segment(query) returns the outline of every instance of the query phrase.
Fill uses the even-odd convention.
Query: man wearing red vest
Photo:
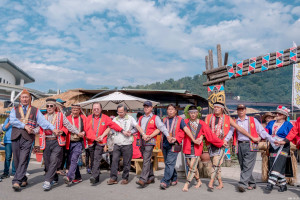
[[[236,122],[238,125],[249,132],[251,137],[244,135],[239,130],[237,132],[235,127],[231,127],[229,132],[227,136],[225,137],[225,141],[229,141],[233,134],[233,144],[236,148],[237,153],[241,171],[239,184],[238,185],[238,190],[245,193],[246,189],[251,190],[256,188],[256,183],[254,178],[252,174],[254,167],[256,159],[258,148],[258,144],[254,142],[252,138],[261,138],[265,139],[272,140],[272,138],[258,121],[258,120],[252,117],[248,117],[246,114],[246,106],[240,103],[237,107],[238,120],[237,118]]]
[[[164,134],[163,137],[162,143],[163,145],[162,150],[164,158],[165,165],[164,176],[161,181],[160,187],[161,189],[165,189],[171,185],[172,186],[178,185],[177,184],[177,173],[175,167],[177,159],[178,154],[181,150],[182,148],[181,144],[186,133],[188,137],[192,140],[192,142],[199,145],[200,144],[200,140],[195,139],[184,121],[181,117],[177,116],[177,111],[176,107],[172,104],[167,105],[167,113],[168,115],[163,121],[169,133],[172,137],[176,139],[177,140],[173,143],[169,143],[169,142]]]
[[[64,176],[64,180],[67,185],[69,185],[72,183],[78,183],[82,182],[82,180],[78,164],[77,165],[78,160],[81,155],[83,147],[83,143],[85,144],[86,141],[84,135],[85,135],[86,127],[85,122],[86,124],[86,117],[82,114],[81,113],[81,109],[79,105],[76,105],[72,104],[71,113],[67,118],[71,124],[77,128],[80,133],[78,134],[68,131],[66,137],[66,149],[69,150],[69,156],[68,161],[69,159],[70,164],[68,172],[66,176]]]
[[[48,129],[44,130],[41,126],[39,131],[40,133],[40,149],[44,151],[43,156],[45,167],[45,181],[42,188],[46,191],[50,190],[53,185],[57,183],[58,179],[58,175],[56,172],[61,162],[63,150],[63,147],[66,143],[66,139],[64,131],[68,130],[69,131],[76,134],[79,134],[79,132],[69,121],[63,113],[57,110],[56,105],[56,100],[49,98],[46,102],[47,113],[45,115],[46,120],[52,124],[58,131],[59,129],[58,135],[52,131]]]
[[[171,137],[162,121],[161,120],[157,115],[153,115],[152,111],[153,109],[152,102],[150,101],[145,101],[143,105],[144,107],[144,115],[140,117],[139,121],[139,125],[142,129],[145,132],[141,133],[142,137],[142,138],[138,139],[137,145],[139,146],[143,156],[143,166],[141,174],[139,180],[135,183],[137,184],[142,187],[142,188],[146,186],[146,184],[150,184],[155,182],[155,179],[153,171],[153,166],[151,162],[151,160],[153,149],[156,144],[156,137],[160,132],[161,131],[167,138],[167,140],[171,143],[175,143],[176,139]]]
[[[275,143],[279,145],[283,145],[288,141],[289,141],[293,142],[296,146],[297,149],[300,149],[300,116],[295,123],[292,125],[294,125],[293,127],[289,133],[286,138],[286,141],[276,141]]]
[[[229,131],[231,126],[236,129],[242,134],[246,136],[255,142],[257,142],[261,139],[252,136],[244,129],[235,123],[233,119],[229,116],[224,114],[225,105],[223,103],[219,102],[215,102],[214,105],[214,113],[207,116],[205,120],[206,124],[209,125],[209,126],[214,134],[221,139],[226,143],[228,142],[223,140],[225,139]],[[218,164],[221,165],[223,161],[225,153],[221,158],[220,153],[221,149],[212,145],[208,144],[208,148],[211,159],[212,160],[213,168],[215,168]],[[220,185],[216,188],[218,189],[222,189],[223,185],[221,177],[221,169],[220,167],[217,173],[217,177],[219,184]],[[214,181],[213,177],[213,173],[212,173],[210,182],[209,183],[208,187],[213,190],[213,185]]]
[[[103,151],[107,141],[107,135],[110,129],[110,128],[114,130],[123,134],[128,134],[128,132],[123,130],[121,127],[111,120],[111,118],[106,115],[102,113],[102,105],[99,103],[94,103],[92,106],[92,110],[93,114],[89,115],[86,122],[87,130],[86,136],[88,139],[90,148],[89,149],[92,155],[94,155],[94,158],[92,170],[92,174],[90,178],[90,184],[94,184],[99,182],[100,167],[100,163],[102,158]]]

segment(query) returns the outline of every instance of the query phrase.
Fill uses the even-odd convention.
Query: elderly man
[[[100,171],[100,162],[102,158],[102,154],[107,141],[107,135],[110,130],[110,128],[125,135],[128,135],[128,132],[122,129],[119,125],[114,122],[106,115],[102,113],[102,105],[99,103],[93,103],[92,108],[93,114],[89,115],[87,119],[86,126],[87,124],[87,131],[86,136],[88,139],[90,143],[90,150],[94,156],[94,158],[92,170],[92,175],[90,178],[90,184],[94,184],[99,182],[100,175],[99,177]]]
[[[14,157],[14,163],[16,170],[16,172],[12,181],[13,186],[12,186],[15,191],[19,191],[21,187],[25,187],[27,184],[27,179],[26,175],[27,165],[30,150],[35,138],[34,134],[33,129],[37,127],[37,123],[41,127],[52,131],[56,134],[58,134],[58,130],[50,123],[48,122],[39,110],[35,107],[31,106],[31,96],[29,92],[24,89],[20,96],[20,105],[13,108],[10,114],[10,123],[12,126],[11,141],[12,139],[12,149]]]
[[[79,105],[72,104],[71,113],[67,118],[72,125],[76,127],[76,128],[80,133],[78,134],[68,131],[66,138],[66,144],[65,148],[70,151],[69,152],[69,159],[70,164],[68,172],[66,176],[64,176],[64,180],[67,185],[69,185],[72,183],[78,183],[82,182],[82,180],[78,164],[77,165],[78,160],[81,155],[83,147],[83,143],[85,143],[84,137],[86,129],[86,117],[82,114],[81,113],[81,109]]]
[[[118,167],[119,161],[121,154],[123,157],[123,164],[124,168],[123,169],[122,180],[121,184],[124,185],[128,184],[129,171],[130,171],[131,166],[131,162],[133,151],[133,147],[132,145],[133,141],[133,137],[131,133],[134,129],[135,127],[140,133],[144,134],[143,130],[141,128],[133,117],[127,114],[127,108],[125,105],[121,104],[117,106],[117,110],[118,116],[113,119],[113,121],[125,130],[128,133],[123,134],[119,132],[113,131],[113,138],[114,142],[112,162],[110,177],[110,180],[106,183],[109,185],[117,184]]]
[[[58,179],[58,175],[56,172],[61,162],[63,154],[63,146],[65,146],[66,142],[65,132],[69,131],[82,137],[82,132],[80,136],[80,131],[72,125],[63,113],[57,110],[56,104],[56,100],[51,98],[46,100],[46,104],[47,112],[45,115],[45,119],[60,131],[56,133],[48,129],[43,129],[41,126],[39,131],[40,135],[40,149],[44,151],[43,156],[45,167],[46,174],[45,175],[45,181],[42,187],[46,191],[50,190],[53,185],[57,183]]]
[[[252,173],[254,168],[255,163],[258,149],[258,144],[253,142],[249,137],[243,134],[239,131],[236,131],[237,128],[231,127],[229,132],[225,139],[228,142],[231,138],[233,134],[234,138],[233,144],[236,148],[236,152],[238,153],[238,158],[241,170],[240,179],[238,186],[238,190],[245,193],[246,189],[251,190],[256,188],[256,183]],[[239,126],[248,131],[252,137],[256,138],[260,138],[267,139],[273,141],[272,137],[270,136],[259,122],[258,120],[253,117],[248,117],[246,114],[246,106],[240,103],[237,107],[238,118],[236,122]]]
[[[206,123],[211,129],[214,134],[225,142],[225,146],[226,145],[226,141],[224,141],[229,131],[231,126],[238,130],[240,133],[246,136],[252,140],[253,142],[257,142],[261,139],[251,135],[244,129],[235,123],[233,119],[229,116],[224,114],[225,105],[223,103],[219,102],[215,102],[214,105],[214,113],[207,116],[205,120]],[[212,161],[213,167],[213,168],[217,167],[218,164],[221,165],[223,161],[224,157],[224,154],[222,158],[220,154],[221,150],[221,149],[213,145],[207,144],[208,146],[209,153]],[[217,177],[219,184],[220,185],[216,188],[218,189],[222,189],[223,188],[223,184],[221,176],[221,169],[220,167],[217,173]],[[213,190],[213,185],[214,181],[213,176],[213,172],[208,187]]]
[[[153,109],[152,102],[150,101],[145,101],[143,105],[144,107],[144,112],[145,114],[139,118],[139,125],[142,128],[143,132],[141,133],[142,137],[143,138],[138,141],[143,157],[143,166],[140,178],[139,179],[136,183],[137,184],[142,188],[146,186],[146,184],[150,184],[155,182],[155,179],[153,171],[153,166],[151,162],[151,160],[153,149],[156,144],[156,137],[160,132],[160,131],[166,136],[168,141],[171,143],[175,142],[177,140],[173,137],[171,137],[166,127],[159,117],[157,115],[153,115],[152,111]]]

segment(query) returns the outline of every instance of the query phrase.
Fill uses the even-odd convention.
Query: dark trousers
[[[58,170],[63,170],[66,164],[66,169],[70,168],[69,167],[70,162],[68,158],[69,158],[69,150],[66,149],[64,145],[62,148],[62,157],[58,166]]]
[[[56,172],[58,168],[61,163],[62,158],[63,154],[63,147],[59,146],[58,141],[56,140],[46,140],[46,146],[44,151],[43,156],[45,167],[46,174],[45,175],[45,181],[47,181],[51,183],[53,180],[58,181],[58,176],[56,173]]]
[[[20,135],[16,140],[12,140],[12,148],[14,159],[14,163],[16,170],[16,172],[12,181],[12,184],[16,183],[20,184],[25,181],[27,181],[26,173],[27,169],[27,164],[29,156],[30,151],[33,141],[29,141],[25,139]]]
[[[165,164],[164,176],[161,181],[163,183],[167,184],[167,186],[169,186],[171,181],[172,182],[177,181],[177,172],[175,168],[176,163],[178,154],[177,152],[173,152],[171,151],[171,147],[163,147],[163,150],[162,150],[164,158]]]
[[[143,166],[142,171],[140,176],[140,180],[144,182],[151,181],[149,180],[154,180],[153,165],[151,162],[151,159],[154,146],[152,145],[146,146],[142,145],[140,148],[141,151],[143,156]]]
[[[93,153],[94,157],[92,171],[92,177],[94,177],[94,178],[99,180],[100,172],[100,163],[102,159],[102,157],[104,146],[102,146],[98,143],[96,142],[95,141],[93,145],[90,149],[91,156]]]
[[[91,147],[90,147],[86,149],[85,150],[86,159],[85,157],[86,164],[86,168],[88,169],[92,169],[93,165],[94,155],[94,150],[90,150]]]
[[[123,158],[123,166],[124,166],[122,175],[122,179],[128,180],[130,170],[131,166],[131,162],[133,151],[133,149],[132,144],[128,145],[117,145],[115,144],[114,146],[113,153],[111,169],[110,178],[114,180],[117,180],[118,178],[118,169],[120,157],[122,154]]]
[[[239,186],[246,188],[246,187],[250,186],[252,187],[256,185],[256,182],[252,174],[256,160],[257,152],[250,151],[250,144],[248,143],[239,143],[238,146],[238,158],[240,166],[241,172],[240,177]]]
[[[12,144],[10,143],[5,143],[5,158],[4,167],[4,171],[3,173],[8,175],[9,173],[10,163],[12,167],[12,175],[14,175],[16,171],[15,169],[14,162],[13,160],[12,162]]]
[[[79,172],[79,174],[76,175],[80,177],[75,177],[77,178],[81,177],[79,169],[78,164],[78,160],[80,155],[81,157],[82,147],[82,142],[78,141],[80,142],[72,142],[70,143],[69,152],[69,157],[68,159],[70,162],[69,170],[67,176],[71,181],[74,179],[76,171]],[[78,167],[78,171],[77,170]]]

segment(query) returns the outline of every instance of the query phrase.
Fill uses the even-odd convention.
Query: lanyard
[[[98,122],[96,133],[96,137],[98,137],[99,128],[100,126],[100,122],[102,118],[102,114]],[[92,124],[93,130],[94,128],[94,118],[93,116]]]

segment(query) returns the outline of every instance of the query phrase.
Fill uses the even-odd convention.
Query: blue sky
[[[221,43],[223,52],[229,52],[229,62],[233,62],[275,51],[291,47],[294,40],[300,46],[300,0],[288,1],[244,0],[219,1],[207,0],[159,0],[155,1],[133,0],[66,0],[22,1],[0,0],[0,57],[9,59],[35,78],[36,82],[26,86],[43,91],[50,89],[58,89],[65,90],[75,88],[86,88],[93,89],[105,86],[114,87],[152,83],[158,81],[163,81],[170,78],[177,79],[186,76],[200,75],[205,68],[204,59],[209,49],[215,50],[217,44]]]

